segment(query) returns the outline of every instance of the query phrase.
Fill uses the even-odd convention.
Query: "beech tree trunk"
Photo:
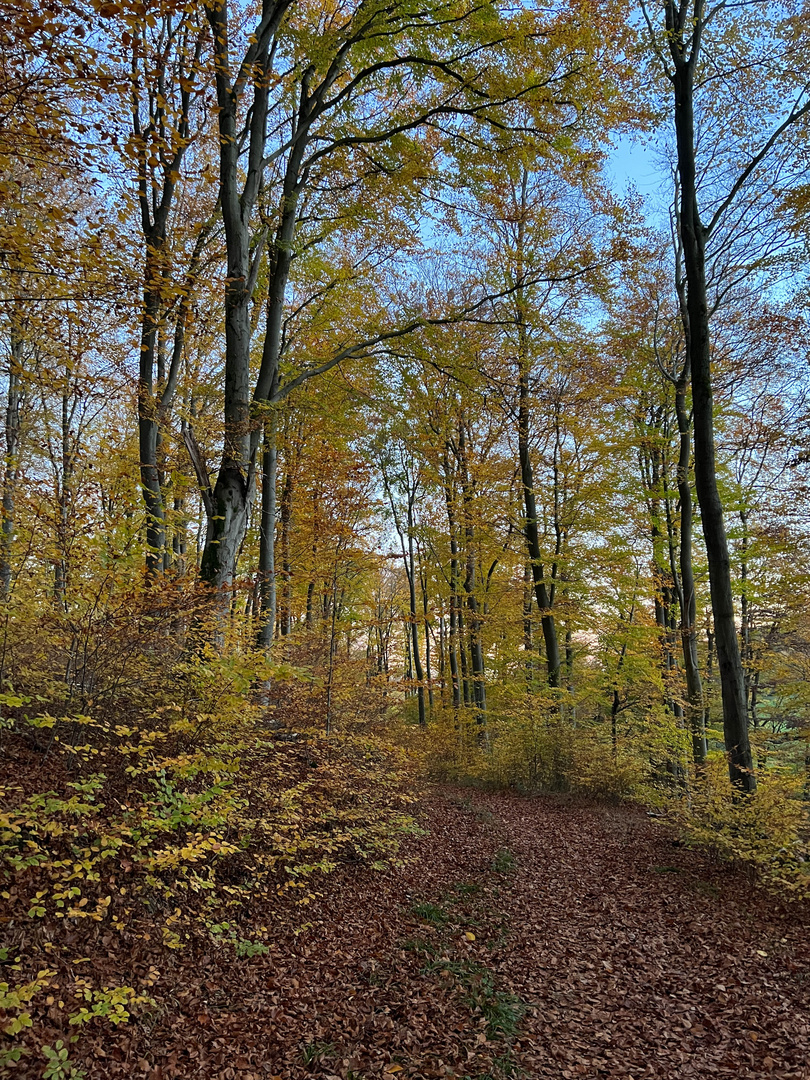
[[[275,564],[276,494],[277,468],[276,419],[274,415],[267,419],[262,465],[262,497],[260,531],[259,573],[260,625],[258,633],[258,644],[266,649],[271,646],[275,632],[277,599]]]
[[[717,482],[711,365],[710,322],[706,284],[705,251],[706,232],[700,219],[697,194],[694,119],[694,75],[699,49],[702,14],[699,10],[693,23],[672,1],[667,0],[666,14],[673,60],[674,112],[680,192],[680,226],[686,281],[689,328],[688,349],[693,393],[695,482],[707,552],[716,650],[722,691],[724,738],[732,784],[743,792],[755,791],[756,783],[748,732],[745,681],[737,634],[728,543]],[[683,39],[688,24],[690,48]]]
[[[519,405],[518,428],[519,458],[525,515],[524,531],[531,568],[534,591],[540,617],[546,655],[548,684],[554,688],[559,688],[561,662],[556,627],[550,596],[545,577],[542,553],[540,547],[533,473],[529,442],[529,425],[530,419],[528,373],[527,364],[522,363],[519,374]]]
[[[15,512],[16,492],[19,470],[21,382],[24,344],[22,308],[22,300],[19,296],[14,298],[11,308],[9,322],[9,361],[7,373],[8,384],[5,413],[5,442],[3,468],[2,504],[0,526],[0,598],[7,600],[11,592],[12,570],[11,551],[15,528]]]
[[[536,502],[530,444],[530,362],[523,282],[525,278],[524,255],[524,244],[527,210],[528,170],[523,170],[520,194],[522,212],[518,227],[516,277],[520,285],[516,292],[516,319],[518,335],[518,447],[524,514],[524,534],[531,568],[533,587],[540,618],[547,663],[547,681],[552,688],[559,688],[561,661],[555,620],[552,612],[553,596],[546,583],[542,554],[540,547]]]
[[[459,440],[458,451],[464,521],[464,532],[466,552],[464,586],[470,618],[470,659],[472,672],[473,696],[478,722],[483,725],[486,720],[486,692],[484,659],[482,635],[482,623],[477,592],[474,526],[472,512],[473,493],[467,458],[467,435],[463,418],[459,424]]]
[[[707,754],[703,689],[697,649],[696,606],[695,582],[692,557],[693,531],[693,509],[689,467],[691,452],[691,426],[686,405],[686,383],[690,373],[685,369],[676,386],[676,415],[679,433],[679,456],[677,470],[677,478],[680,513],[679,561],[680,573],[679,589],[680,629],[687,693],[688,720],[692,739],[693,759],[699,766],[705,762]]]

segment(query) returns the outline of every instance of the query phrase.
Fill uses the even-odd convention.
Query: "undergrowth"
[[[763,884],[787,898],[810,899],[810,809],[806,800],[803,779],[772,761],[768,770],[760,772],[756,792],[744,796],[733,792],[730,786],[725,756],[719,753],[712,755],[671,814],[689,844],[710,849],[720,858],[749,868]]]
[[[712,850],[719,858],[747,867],[761,883],[788,898],[810,899],[810,806],[806,776],[792,739],[761,741],[756,793],[741,797],[730,785],[725,753],[712,750],[704,767],[696,769],[689,761],[690,745],[685,731],[649,722],[645,739],[613,746],[610,726],[597,720],[575,723],[561,716],[558,705],[537,697],[534,712],[491,717],[486,730],[465,712],[440,711],[423,739],[425,773],[434,779],[493,789],[507,789],[529,794],[536,792],[577,794],[613,801],[628,800],[654,807],[676,825],[687,843]],[[716,746],[722,733],[710,732]]]
[[[177,650],[151,689],[124,668],[119,694],[69,703],[20,687],[0,693],[0,747],[6,780],[0,787],[0,905],[6,933],[0,956],[0,1070],[32,1056],[54,1077],[77,1076],[66,1049],[85,1025],[121,1025],[156,1008],[146,979],[138,990],[125,981],[126,960],[110,960],[111,979],[99,976],[94,953],[124,958],[130,941],[148,940],[167,955],[195,946],[232,949],[235,959],[245,964],[267,953],[274,913],[304,908],[317,899],[325,876],[346,862],[363,862],[379,870],[399,860],[401,839],[418,830],[411,813],[408,758],[378,733],[379,700],[369,697],[364,711],[353,671],[340,673],[332,690],[336,730],[327,738],[322,729],[323,690],[308,672],[232,645],[224,649]],[[133,663],[139,672],[145,656],[133,647]],[[270,705],[254,688],[272,687]],[[341,713],[341,692],[353,703]],[[130,705],[122,716],[122,696]]]

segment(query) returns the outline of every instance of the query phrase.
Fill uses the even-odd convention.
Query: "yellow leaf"
[[[466,932],[465,933],[465,938],[469,941],[475,941],[476,939],[474,934],[468,931]]]

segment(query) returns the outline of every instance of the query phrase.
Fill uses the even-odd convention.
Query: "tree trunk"
[[[470,657],[473,681],[473,695],[478,723],[484,724],[486,720],[486,692],[482,629],[477,592],[474,526],[472,511],[473,494],[467,459],[467,438],[463,419],[459,425],[459,467],[461,482],[466,556],[464,586],[470,618]]]
[[[275,566],[276,492],[277,470],[276,419],[274,414],[267,418],[265,425],[265,439],[262,461],[262,493],[259,565],[260,625],[258,633],[258,644],[265,649],[271,649],[274,636],[276,621],[276,602],[277,596]]]
[[[705,274],[705,231],[699,216],[696,185],[693,97],[697,42],[692,31],[694,46],[688,59],[682,54],[678,57],[677,42],[671,47],[676,56],[674,79],[678,170],[681,188],[680,224],[687,289],[689,332],[688,344],[693,396],[695,481],[706,545],[718,664],[721,683],[725,748],[728,755],[730,777],[734,787],[747,793],[755,790],[756,784],[748,733],[745,681],[738,641],[731,578],[729,550],[716,474],[711,366],[710,325]],[[668,19],[675,19],[673,27],[683,33],[678,10],[667,0]]]
[[[686,383],[690,373],[686,367],[676,386],[676,413],[679,435],[679,456],[677,470],[677,479],[680,510],[679,564],[680,578],[678,593],[680,616],[680,631],[686,680],[688,717],[692,740],[693,757],[696,764],[701,765],[705,762],[707,754],[703,689],[698,656],[697,642],[695,581],[692,558],[693,524],[692,494],[689,472],[691,445],[691,427],[686,404]]]
[[[225,592],[233,588],[237,557],[248,525],[255,478],[255,455],[259,447],[251,417],[251,302],[261,260],[263,237],[252,247],[253,216],[263,177],[269,90],[269,45],[287,5],[263,0],[261,33],[249,43],[247,51],[253,76],[245,81],[240,74],[232,83],[228,6],[225,2],[206,8],[214,43],[219,136],[220,196],[227,260],[225,300],[224,443],[219,471],[212,493],[212,507],[201,565],[202,580]],[[248,114],[247,153],[242,157],[245,141],[240,132],[240,100],[248,85],[253,91]]]
[[[518,384],[519,398],[518,421],[518,445],[522,492],[525,516],[524,531],[546,654],[548,683],[553,688],[559,688],[561,662],[551,596],[546,584],[542,555],[540,548],[536,503],[530,445],[530,363],[523,283],[525,272],[523,258],[527,208],[528,170],[523,170],[521,188],[521,216],[518,226],[518,233],[516,278],[519,284],[516,294],[516,319],[518,331]]]
[[[280,632],[283,637],[289,636],[291,628],[291,609],[292,597],[291,593],[292,573],[291,556],[290,552],[294,469],[289,453],[286,456],[286,464],[280,506],[282,577],[282,587],[280,621]]]
[[[406,563],[406,570],[409,587],[409,598],[410,602],[409,621],[412,644],[412,654],[417,684],[419,726],[425,727],[426,722],[424,674],[419,650],[417,605],[416,596],[414,538],[414,522],[413,511],[415,496],[415,483],[413,493],[408,491],[407,504],[408,549]]]
[[[560,654],[555,621],[551,608],[550,596],[545,577],[542,553],[540,547],[534,484],[529,442],[529,426],[530,420],[528,363],[521,363],[519,374],[519,406],[518,429],[519,457],[525,516],[524,531],[531,568],[536,601],[541,620],[541,627],[545,646],[548,684],[557,689],[560,684]]]
[[[453,493],[452,477],[449,452],[449,447],[445,445],[443,459],[445,500],[448,518],[450,545],[450,589],[449,612],[448,655],[452,686],[453,709],[458,709],[461,704],[461,691],[457,650],[457,644],[459,639],[457,614],[459,603],[459,572],[457,530]]]
[[[12,569],[11,554],[15,528],[15,512],[16,490],[19,474],[21,379],[23,369],[24,351],[23,321],[21,309],[22,297],[15,297],[11,306],[10,319],[9,365],[7,374],[8,384],[5,414],[5,450],[3,466],[2,517],[0,524],[0,598],[7,600],[11,592]]]
[[[427,574],[422,565],[422,556],[420,547],[419,552],[420,569],[419,574],[422,601],[423,621],[425,645],[425,670],[427,682],[429,712],[432,718],[434,710],[434,696],[432,678],[430,629],[429,612],[429,603],[427,583]]]
[[[165,512],[158,468],[158,444],[159,432],[157,403],[155,398],[154,375],[158,348],[164,271],[162,267],[165,237],[154,226],[146,233],[146,246],[144,294],[139,367],[138,400],[138,421],[141,486],[146,510],[146,567],[148,576],[154,578],[162,571],[166,537]]]

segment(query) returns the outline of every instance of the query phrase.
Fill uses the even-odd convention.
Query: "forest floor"
[[[742,874],[678,845],[670,830],[638,808],[551,797],[526,798],[435,787],[421,807],[426,833],[410,842],[407,865],[385,872],[361,865],[345,867],[324,880],[324,898],[298,915],[308,923],[277,932],[270,953],[239,960],[219,949],[202,956],[179,951],[147,981],[158,1008],[150,1018],[81,1040],[83,1057],[71,1059],[93,1078],[122,1076],[163,1080],[173,1077],[369,1080],[373,1077],[456,1078],[736,1077],[810,1078],[810,938],[806,908],[782,906]],[[146,978],[148,967],[133,956],[131,979]]]

